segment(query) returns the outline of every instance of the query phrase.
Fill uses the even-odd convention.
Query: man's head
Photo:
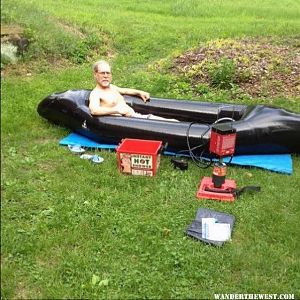
[[[108,88],[112,80],[111,69],[110,65],[105,61],[104,60],[100,60],[93,64],[94,76],[97,82],[102,88]]]

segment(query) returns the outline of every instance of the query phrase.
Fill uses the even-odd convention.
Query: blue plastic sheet
[[[287,174],[291,175],[293,171],[292,158],[290,154],[271,154],[269,155],[265,154],[263,155],[245,155],[233,156],[233,157],[230,163],[235,165],[256,167],[276,172]],[[83,136],[76,133],[71,133],[59,142],[60,145],[80,145],[87,148],[107,149],[116,150],[117,144],[98,143],[88,138]],[[177,155],[173,152],[165,151],[164,154],[167,155]],[[229,157],[224,159],[225,163],[230,161]]]

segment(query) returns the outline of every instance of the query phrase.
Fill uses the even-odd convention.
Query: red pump
[[[235,197],[236,188],[236,184],[234,180],[226,179],[226,173],[227,167],[223,160],[223,156],[233,155],[235,150],[236,134],[236,130],[228,124],[218,124],[213,126],[211,130],[210,144],[209,151],[213,154],[217,155],[219,159],[214,165],[212,177],[204,177],[201,182],[197,195],[198,198],[212,199],[224,201],[234,201]]]

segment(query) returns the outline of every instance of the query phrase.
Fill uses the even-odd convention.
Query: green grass
[[[229,167],[228,177],[236,180],[239,187],[247,185],[261,185],[261,193],[244,195],[233,204],[204,200],[198,201],[195,196],[201,177],[211,175],[211,169],[201,170],[190,162],[188,172],[173,170],[168,157],[163,157],[158,174],[153,178],[123,176],[117,171],[116,153],[103,151],[104,164],[94,165],[73,155],[57,142],[70,131],[51,124],[39,117],[35,109],[42,98],[53,92],[78,88],[92,88],[94,84],[90,68],[93,57],[111,54],[114,68],[114,80],[116,84],[144,89],[159,97],[194,98],[192,91],[170,73],[153,70],[154,65],[203,42],[219,38],[248,36],[295,37],[300,31],[299,1],[170,1],[69,1],[6,0],[2,2],[3,21],[22,24],[32,36],[32,47],[20,67],[32,63],[31,57],[37,55],[40,71],[31,76],[9,75],[2,77],[1,144],[2,171],[1,182],[2,203],[1,210],[1,298],[6,299],[51,299],[74,298],[137,299],[144,298],[167,299],[213,299],[215,293],[293,293],[300,296],[299,259],[299,209],[300,155],[293,155],[294,173],[290,176],[253,168]],[[234,214],[236,218],[232,241],[221,248],[208,246],[186,237],[184,233],[200,206]],[[205,97],[205,101],[212,101],[274,104],[300,112],[299,99],[263,99],[233,98],[230,90],[209,90]],[[84,60],[76,60],[78,42],[75,35],[58,26],[59,22],[83,33],[85,42],[92,54]],[[47,54],[58,60],[61,55],[72,60],[72,66],[62,69],[43,64]],[[72,43],[61,48],[64,39]]]

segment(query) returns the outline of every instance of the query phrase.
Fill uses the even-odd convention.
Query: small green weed
[[[209,84],[204,83],[200,83],[196,85],[195,89],[196,93],[197,93],[201,95],[208,94],[210,92],[210,88]]]
[[[218,62],[208,65],[208,71],[210,78],[211,84],[213,87],[217,87],[223,89],[230,89],[235,82],[236,74],[236,66],[235,62],[231,59],[225,58],[221,58]]]

